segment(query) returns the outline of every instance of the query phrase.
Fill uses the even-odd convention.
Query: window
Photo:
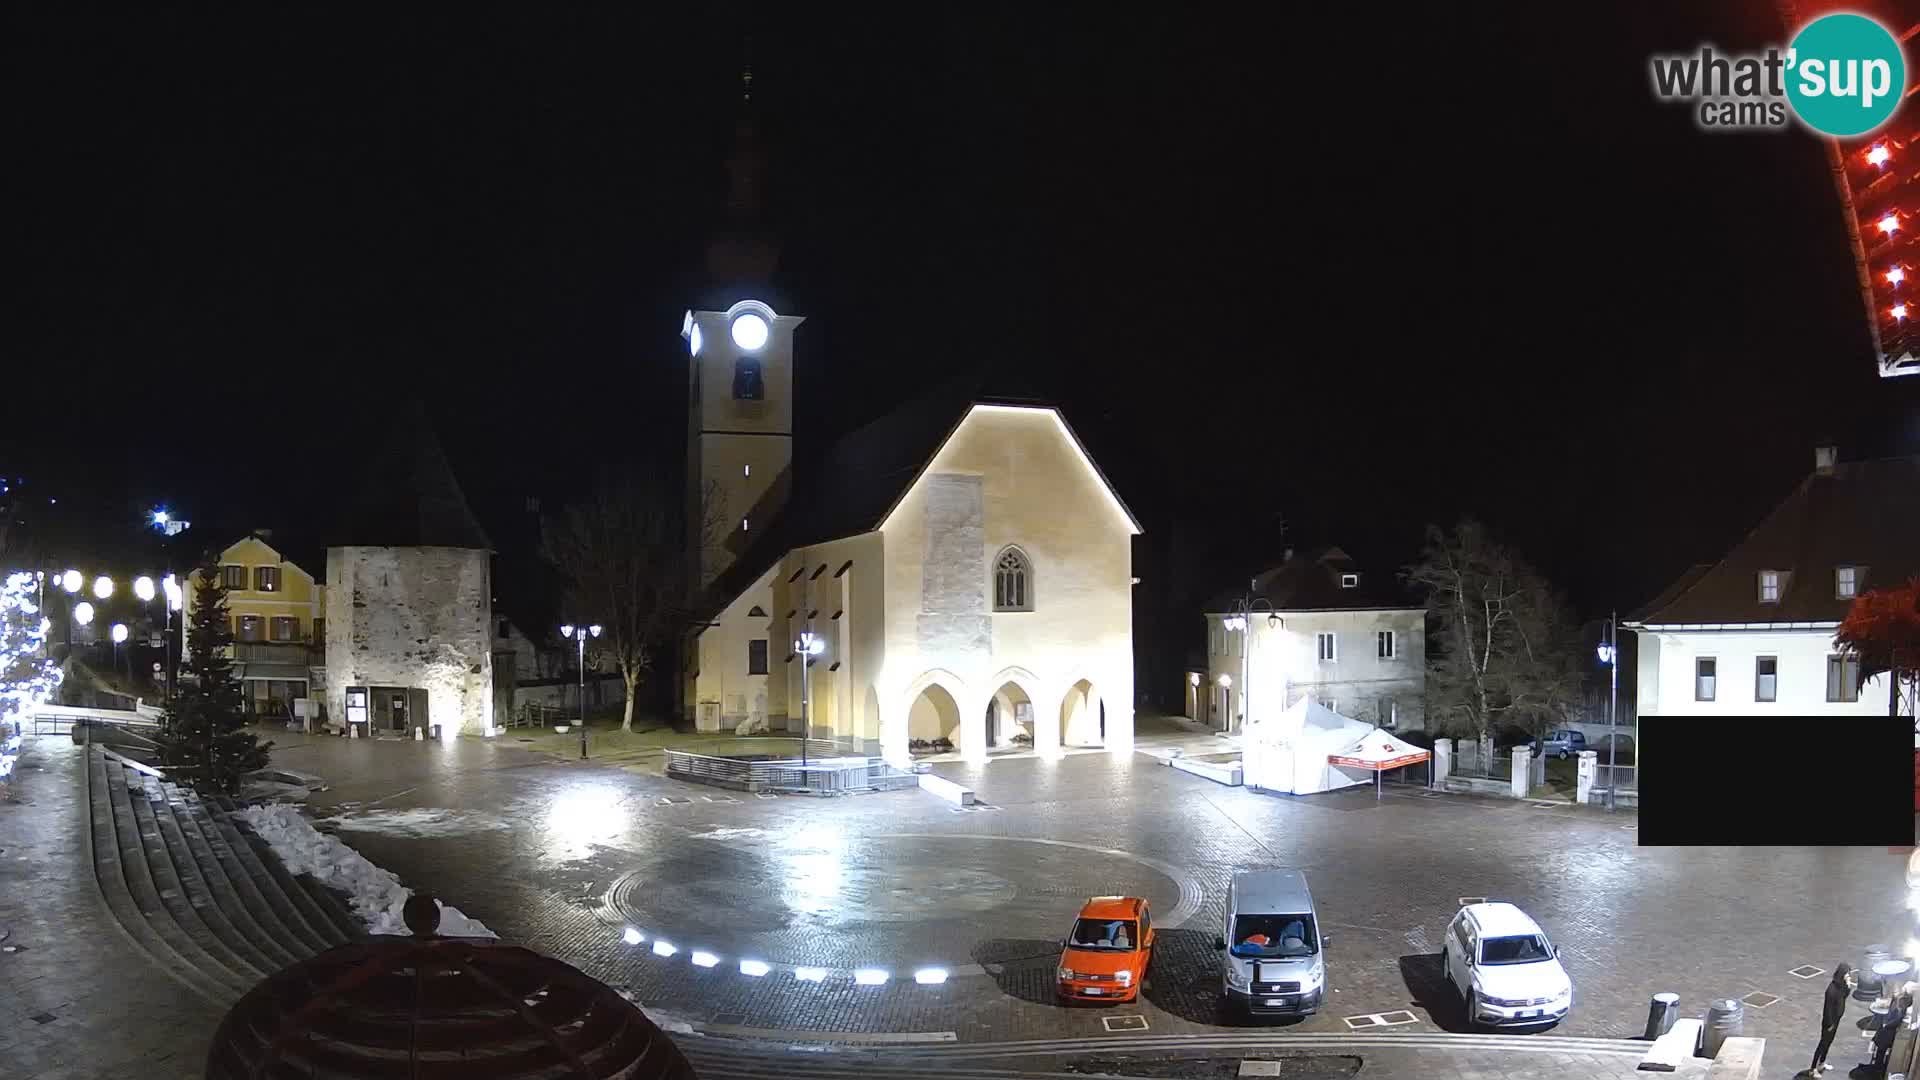
[[[229,590],[243,590],[247,588],[248,582],[247,567],[239,565],[222,565],[223,587]]]
[[[1334,632],[1318,632],[1316,636],[1318,660],[1324,662],[1337,662],[1336,637]]]
[[[1831,702],[1858,702],[1860,671],[1858,658],[1851,656],[1829,656],[1827,663],[1827,688],[1826,701]]]
[[[1396,655],[1396,633],[1391,630],[1377,632],[1377,654],[1380,659],[1393,659]]]
[[[768,639],[755,639],[749,641],[749,675],[768,675]]]
[[[255,567],[254,574],[254,587],[256,591],[267,592],[278,591],[280,582],[280,571],[278,567],[268,566]]]
[[[285,616],[276,616],[271,619],[270,626],[270,640],[277,642],[291,642],[296,640],[298,636],[298,623],[296,618]]]
[[[999,611],[1033,611],[1033,577],[1030,561],[1019,548],[1010,547],[1003,550],[995,562],[994,577],[994,610]]]
[[[1712,701],[1716,700],[1717,666],[1717,659],[1712,657],[1696,658],[1695,695],[1696,701]]]
[[[257,642],[262,640],[262,617],[255,615],[243,615],[238,617],[236,639],[243,642]]]
[[[1858,568],[1853,566],[1842,566],[1835,569],[1835,595],[1837,599],[1852,599],[1857,595],[1858,585]]]
[[[1358,574],[1352,573],[1343,573],[1341,577],[1341,584],[1342,588],[1356,588],[1358,585]]]
[[[1378,722],[1381,727],[1391,729],[1397,727],[1397,703],[1391,698],[1383,698],[1380,704],[1378,714]]]
[[[1221,653],[1222,626],[1219,622],[1209,620],[1209,641],[1208,650],[1210,654],[1217,655]]]
[[[737,400],[763,400],[764,391],[761,360],[756,357],[740,357],[735,362],[733,386],[733,398]]]
[[[1776,656],[1762,656],[1757,658],[1756,669],[1755,700],[1759,702],[1773,702],[1777,700],[1777,673],[1778,661]]]
[[[1782,585],[1780,572],[1773,570],[1761,570],[1758,575],[1758,597],[1761,603],[1778,603],[1781,598]]]

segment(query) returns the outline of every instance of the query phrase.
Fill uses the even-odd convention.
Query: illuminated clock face
[[[701,352],[703,340],[702,331],[697,323],[691,326],[689,337],[691,355],[698,356]]]
[[[730,331],[732,339],[739,348],[749,351],[756,351],[765,346],[769,336],[769,329],[765,319],[755,313],[743,313],[732,321]]]

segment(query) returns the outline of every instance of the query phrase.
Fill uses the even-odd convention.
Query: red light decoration
[[[1883,216],[1876,224],[1883,234],[1890,235],[1896,232],[1900,228],[1898,214],[1890,212]]]
[[[1890,309],[1890,313],[1896,321],[1904,320],[1907,316],[1907,306],[1904,304],[1897,304]]]
[[[1898,265],[1885,272],[1885,277],[1888,282],[1893,285],[1900,285],[1904,279],[1904,269]]]
[[[1869,164],[1882,167],[1890,158],[1891,154],[1885,144],[1875,144],[1868,152],[1866,158]]]

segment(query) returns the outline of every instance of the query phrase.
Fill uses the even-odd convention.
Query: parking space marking
[[[1826,973],[1827,969],[1808,964],[1789,970],[1789,974],[1801,979],[1812,979]]]
[[[1101,1018],[1103,1025],[1108,1032],[1149,1031],[1149,1025],[1147,1019],[1141,1015],[1129,1015],[1127,1016],[1109,1016]]]
[[[1739,999],[1745,1004],[1756,1009],[1763,1009],[1775,1003],[1781,999],[1779,995],[1774,995],[1762,992],[1755,991]]]
[[[1370,1030],[1381,1027],[1397,1026],[1417,1022],[1418,1017],[1406,1010],[1397,1010],[1386,1013],[1362,1014],[1343,1018],[1343,1022],[1352,1030]]]

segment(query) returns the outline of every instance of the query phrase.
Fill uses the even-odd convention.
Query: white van
[[[1258,1015],[1310,1015],[1318,1010],[1325,994],[1326,976],[1323,951],[1329,939],[1319,929],[1317,913],[1303,873],[1297,870],[1238,872],[1233,879],[1222,934],[1216,938],[1215,947],[1227,953],[1223,987],[1228,1001]]]

